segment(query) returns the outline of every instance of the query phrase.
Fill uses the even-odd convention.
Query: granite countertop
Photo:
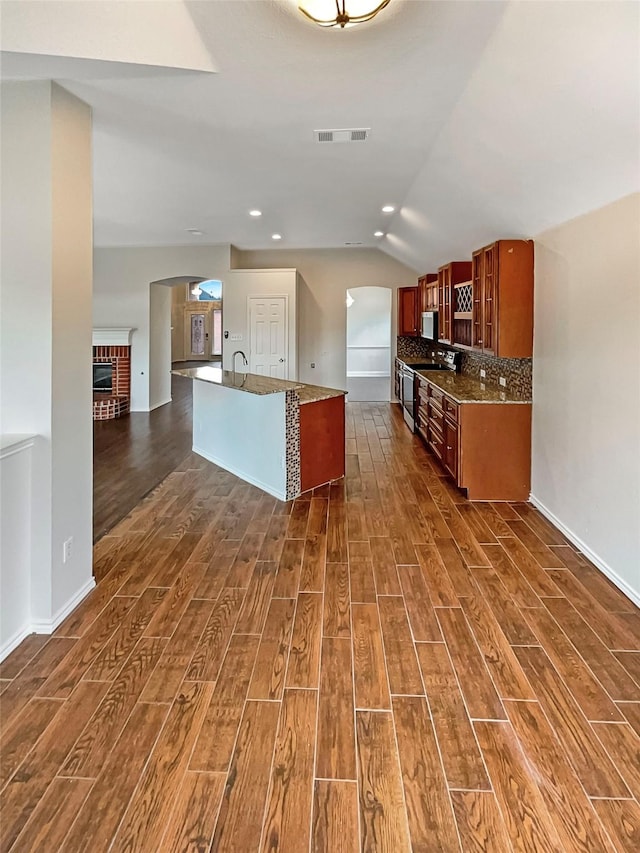
[[[347,394],[344,391],[248,373],[228,371],[209,366],[191,368],[177,369],[172,371],[173,374],[207,382],[257,395],[267,395],[289,391],[297,391],[301,405],[306,403],[315,402],[337,396]]]
[[[315,402],[346,395],[347,391],[307,384],[301,384],[297,390],[301,406],[307,403]]]
[[[432,364],[436,363],[434,359],[426,357],[403,357],[397,356],[397,360],[409,367],[419,364]]]
[[[522,399],[506,389],[487,384],[475,378],[448,371],[417,370],[416,373],[439,388],[458,403],[494,403],[531,404],[531,400]]]

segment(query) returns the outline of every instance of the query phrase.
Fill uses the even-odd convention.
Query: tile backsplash
[[[397,337],[397,357],[422,357],[429,358],[438,350],[453,350],[461,353],[461,361],[460,372],[465,375],[480,379],[480,370],[484,369],[486,373],[484,380],[487,384],[498,386],[500,377],[505,377],[507,384],[507,388],[522,399],[532,400],[532,359],[504,359],[434,343],[421,338],[405,337]]]

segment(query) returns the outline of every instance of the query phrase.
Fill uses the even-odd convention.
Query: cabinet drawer
[[[416,419],[416,428],[419,434],[426,440],[428,437],[428,428],[426,419],[422,416],[418,415]]]
[[[428,417],[430,422],[434,423],[441,433],[444,431],[444,416],[442,410],[436,405],[434,405],[433,401],[430,401],[428,408]]]
[[[451,420],[457,423],[458,419],[458,405],[452,400],[444,395],[443,404],[444,412]]]
[[[441,460],[443,459],[444,445],[444,441],[442,433],[439,429],[436,428],[432,422],[430,422],[427,431],[427,438],[429,445],[438,458]]]
[[[430,383],[428,386],[428,393],[429,397],[436,401],[441,408],[444,395],[442,391]]]

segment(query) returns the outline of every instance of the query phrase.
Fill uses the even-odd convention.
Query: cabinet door
[[[418,279],[418,314],[428,310],[427,305],[428,291],[427,289],[426,276],[423,276]]]
[[[452,296],[451,277],[451,271],[449,267],[443,267],[438,274],[438,299],[439,321],[439,340],[447,342],[451,342],[451,326],[452,322],[451,313],[451,300]]]
[[[483,251],[479,250],[472,255],[472,295],[473,299],[472,306],[472,348],[482,350],[483,346],[483,324],[482,320],[483,296],[483,281],[482,277],[483,259]]]
[[[431,283],[426,285],[427,294],[426,301],[426,311],[438,311],[438,287],[437,283]]]
[[[498,246],[494,244],[483,249],[482,270],[482,347],[484,352],[491,354],[495,353],[496,345],[498,307],[498,289],[497,285],[498,279]]]
[[[458,468],[458,426],[445,417],[443,429],[443,461],[445,466],[457,482]]]
[[[413,287],[398,288],[398,336],[410,336],[414,337],[418,336],[418,286]]]

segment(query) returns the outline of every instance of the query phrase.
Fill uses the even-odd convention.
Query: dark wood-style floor
[[[146,495],[180,464],[192,447],[192,380],[172,375],[172,402],[149,413],[137,412],[115,420],[94,422],[94,452],[93,537],[94,543],[130,512]]]
[[[280,503],[193,455],[94,547],[98,586],[51,638],[32,636],[2,665],[2,851],[284,851],[389,851],[637,851],[640,847],[640,612],[529,505],[470,504],[453,488],[417,438],[408,433],[395,407],[382,404],[348,404],[348,477],[289,504]]]

